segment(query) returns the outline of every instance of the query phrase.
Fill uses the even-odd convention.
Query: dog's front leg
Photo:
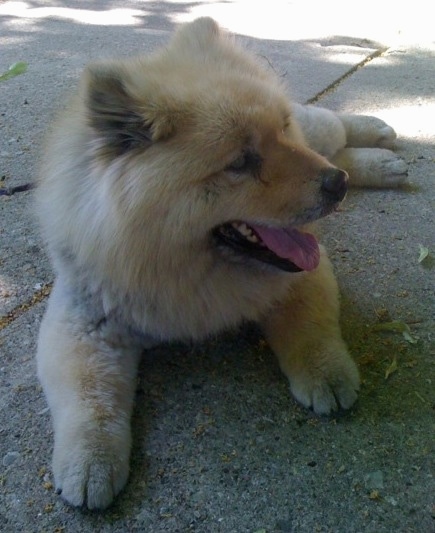
[[[315,271],[304,274],[301,280],[292,289],[287,300],[267,316],[262,325],[268,341],[278,357],[281,368],[289,380],[291,390],[296,399],[306,407],[311,407],[317,414],[327,414],[339,408],[349,408],[356,401],[359,384],[359,377],[357,368],[350,356],[341,335],[339,323],[339,308],[338,289],[329,260],[323,252],[321,262]]]
[[[75,506],[86,506],[91,509],[101,509],[107,507],[126,482],[128,476],[131,441],[130,421],[136,384],[137,367],[140,353],[136,350],[116,348],[97,338],[84,327],[80,313],[73,311],[64,300],[61,288],[55,286],[40,332],[37,357],[38,374],[50,407],[53,420],[55,439],[53,459],[53,468],[56,488],[69,503]]]

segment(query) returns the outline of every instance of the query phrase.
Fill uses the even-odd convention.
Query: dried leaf
[[[391,322],[386,322],[377,324],[372,327],[373,331],[381,331],[397,333],[401,333],[407,342],[414,344],[418,341],[411,335],[411,331],[409,327],[406,323],[398,321],[393,321]]]
[[[420,263],[426,259],[428,257],[429,253],[429,249],[426,247],[420,244],[419,245],[419,255],[418,262]]]
[[[27,63],[23,62],[17,62],[10,66],[8,70],[1,75],[0,76],[0,81],[6,81],[6,80],[24,73],[27,69]]]
[[[387,380],[391,375],[392,374],[397,371],[398,368],[397,359],[395,356],[392,362],[387,369],[385,373],[385,379]]]

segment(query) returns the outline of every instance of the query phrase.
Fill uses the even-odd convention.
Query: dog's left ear
[[[89,124],[94,131],[104,142],[104,146],[117,156],[133,148],[145,148],[152,143],[166,137],[172,132],[173,128],[171,121],[167,118],[156,113],[156,106],[147,104],[143,97],[139,100],[134,94],[134,82],[126,69],[120,64],[94,64],[87,68],[84,74],[84,85],[86,108]]]
[[[150,144],[152,140],[152,136],[149,125],[141,114],[133,97],[128,93],[126,73],[110,65],[95,65],[87,67],[84,77],[86,109],[88,117],[88,123],[98,136],[103,140],[105,145],[113,150],[118,154],[122,153],[134,147]]]

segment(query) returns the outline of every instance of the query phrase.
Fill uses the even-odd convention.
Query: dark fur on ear
[[[86,74],[86,89],[87,107],[89,124],[100,137],[104,140],[105,150],[109,149],[112,154],[119,155],[131,149],[138,147],[144,148],[152,142],[151,125],[147,123],[145,118],[138,108],[137,104],[126,88],[126,73],[114,69],[109,66],[94,66],[88,68]]]

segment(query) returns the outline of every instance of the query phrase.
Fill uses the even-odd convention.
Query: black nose
[[[323,170],[321,174],[321,190],[324,195],[329,201],[338,202],[343,200],[347,192],[347,186],[348,176],[345,171],[332,167]]]

